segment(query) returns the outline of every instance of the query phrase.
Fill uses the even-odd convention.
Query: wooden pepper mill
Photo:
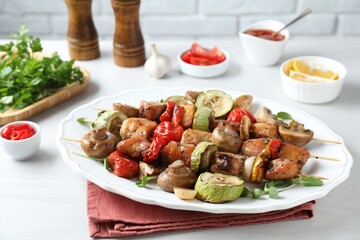
[[[116,23],[115,30],[113,48],[114,60],[115,64],[124,67],[134,67],[143,65],[145,61],[145,55],[144,42],[139,22],[139,14],[140,0],[112,0],[112,5],[114,12]]]
[[[92,0],[65,0],[68,9],[69,21],[67,36],[68,43],[69,49],[70,57],[77,60],[89,60],[97,58],[100,56],[99,46],[98,39],[98,35],[93,21],[91,8]]]

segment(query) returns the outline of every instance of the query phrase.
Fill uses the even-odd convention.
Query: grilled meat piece
[[[273,160],[268,163],[268,169],[266,172],[265,177],[267,180],[271,180],[288,179],[294,178],[300,173],[300,169],[297,163],[289,159],[283,158],[279,158],[274,160]]]
[[[166,103],[162,103],[150,101],[146,101],[142,100],[140,103],[139,112],[139,117],[141,118],[145,118],[156,122],[161,115],[166,109],[167,106]]]
[[[180,106],[184,107],[184,113],[181,118],[180,123],[180,125],[184,127],[185,129],[193,127],[192,126],[194,117],[196,110],[196,106],[193,104],[185,104]]]
[[[246,158],[242,155],[225,152],[216,151],[212,159],[212,163],[210,167],[210,172],[215,173],[220,173],[224,174],[240,176],[244,169],[244,163]]]
[[[138,136],[142,137],[146,139],[150,139],[154,131],[157,126],[157,123],[153,121],[149,120],[145,118],[129,118],[123,121],[120,131],[120,135],[123,140],[136,136]]]
[[[128,117],[138,117],[139,115],[139,109],[129,105],[120,103],[113,103],[113,109],[119,111],[123,113]]]
[[[161,162],[163,166],[167,166],[171,164],[177,160],[182,160],[185,164],[186,166],[190,167],[191,163],[191,154],[195,148],[195,145],[189,144],[182,144],[178,142],[172,141],[171,141],[161,150],[160,155]]]
[[[290,159],[294,162],[296,163],[300,170],[301,170],[304,165],[305,165],[307,161],[310,156],[310,154],[307,149],[302,147],[298,147],[288,143],[283,143],[282,147],[280,149],[278,156],[278,158],[283,158]]]
[[[196,145],[201,142],[204,141],[210,142],[211,134],[211,133],[199,130],[195,130],[190,128],[183,132],[182,137],[180,143],[184,145],[189,144]]]
[[[212,118],[210,120],[209,126],[210,130],[214,130],[216,128],[220,126],[226,126],[230,127],[235,131],[239,131],[240,127],[240,122],[233,122],[222,119],[218,119]]]
[[[251,132],[251,138],[264,138],[277,139],[279,138],[278,127],[277,125],[268,123],[256,123],[252,125]]]
[[[129,156],[130,156],[135,159],[140,160],[142,159],[142,153],[150,147],[151,143],[148,139],[138,136],[133,136],[133,137],[120,141],[116,146],[116,150]]]
[[[259,155],[269,142],[269,139],[265,138],[259,138],[255,139],[250,139],[243,142],[241,146],[240,151],[241,153],[247,156],[255,156]]]

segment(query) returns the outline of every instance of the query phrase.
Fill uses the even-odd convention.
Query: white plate
[[[205,203],[197,200],[185,201],[179,199],[173,194],[165,192],[158,187],[154,189],[137,187],[133,181],[118,177],[106,170],[101,163],[76,155],[76,153],[83,153],[79,143],[66,141],[62,138],[82,139],[80,138],[90,130],[86,127],[79,124],[76,119],[80,117],[86,117],[90,119],[95,119],[98,112],[92,108],[112,108],[112,102],[119,102],[138,106],[140,100],[151,100],[156,101],[172,95],[183,95],[187,89],[152,88],[128,91],[112,96],[102,97],[75,109],[60,123],[57,139],[57,143],[64,161],[87,179],[107,190],[143,203],[157,205],[174,209],[191,210],[215,213],[256,213],[289,208],[309,201],[323,197],[335,187],[344,181],[349,175],[353,160],[344,144],[331,144],[312,142],[306,146],[311,154],[336,158],[342,160],[338,162],[314,159],[309,159],[303,170],[303,174],[315,175],[328,178],[321,187],[295,187],[280,193],[280,199],[269,199],[266,195],[256,201],[249,197],[226,203],[218,204]],[[321,121],[299,110],[282,105],[273,101],[254,97],[254,107],[251,112],[256,112],[260,105],[268,107],[275,113],[282,111],[288,112],[298,121],[304,123],[306,128],[314,129],[315,137],[319,138],[335,140],[343,142],[343,139],[334,133]],[[242,93],[227,91],[234,98]]]

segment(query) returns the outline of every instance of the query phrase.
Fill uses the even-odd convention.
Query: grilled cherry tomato
[[[139,163],[135,161],[128,158],[123,154],[117,151],[113,151],[108,157],[109,164],[112,171],[117,176],[129,179],[134,177],[138,174],[139,168]]]
[[[272,139],[272,141],[271,139],[269,143],[270,145],[270,150],[272,159],[276,159],[278,158],[278,154],[283,143],[282,140],[278,139]]]
[[[243,108],[234,108],[229,114],[227,120],[233,122],[241,122],[243,116],[246,115],[249,117],[252,123],[256,123],[256,121],[255,119],[250,112]]]
[[[29,124],[25,123],[24,124],[14,125],[10,125],[4,128],[1,132],[1,136],[6,139],[11,140],[20,140],[29,138],[35,134],[35,131]]]
[[[143,161],[147,163],[150,163],[156,160],[158,157],[161,149],[167,145],[170,141],[175,141],[179,142],[181,140],[182,134],[184,130],[182,126],[174,124],[174,123],[168,121],[164,121],[159,124],[155,130],[153,136],[152,142],[149,149],[145,150],[143,153]]]

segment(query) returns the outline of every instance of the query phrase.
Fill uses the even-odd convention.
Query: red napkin
[[[87,205],[89,221],[90,237],[115,238],[133,236],[161,232],[181,230],[235,226],[240,226],[250,224],[257,224],[277,222],[286,220],[301,219],[308,219],[313,217],[313,209],[312,207],[315,202],[309,202],[293,208],[263,213],[251,214],[216,214],[192,211],[175,210],[152,205],[143,204],[104,190],[93,183],[88,182],[87,195]]]

